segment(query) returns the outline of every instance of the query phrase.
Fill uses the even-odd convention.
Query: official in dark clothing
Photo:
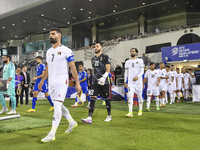
[[[24,78],[23,81],[24,85],[23,83],[22,88],[20,99],[20,102],[22,106],[23,104],[23,94],[25,90],[26,105],[28,105],[29,90],[30,76],[28,72],[27,74],[27,67],[25,66],[22,67],[22,72],[20,73],[23,78]]]
[[[198,65],[198,70],[194,72],[194,75],[196,79],[196,84],[200,84],[200,65]]]

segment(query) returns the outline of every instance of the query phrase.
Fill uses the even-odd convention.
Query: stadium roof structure
[[[28,35],[42,33],[46,33],[50,28],[55,27],[65,28],[70,26],[74,26],[80,28],[90,31],[94,23],[98,29],[104,29],[133,22],[138,22],[138,19],[141,14],[145,15],[147,19],[154,19],[160,17],[176,14],[183,12],[199,12],[200,8],[199,0],[43,0],[43,2],[38,5],[33,5],[33,4],[7,12],[3,14],[0,14],[0,42],[6,41],[12,39],[23,39]]]

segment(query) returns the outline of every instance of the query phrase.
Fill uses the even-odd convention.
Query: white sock
[[[191,91],[188,92],[189,98],[191,98]]]
[[[147,107],[148,109],[150,106],[151,101],[151,97],[147,97],[147,103],[146,101]]]
[[[50,132],[50,134],[55,135],[57,128],[58,127],[61,120],[62,114],[62,102],[54,101],[54,112],[52,124],[52,128]]]
[[[185,98],[188,99],[188,91],[186,91]]]
[[[170,104],[172,104],[173,100],[173,93],[170,93]]]
[[[162,104],[162,98],[159,99],[160,104]]]
[[[165,94],[165,102],[168,103],[168,99],[167,92]]]
[[[183,96],[185,99],[185,89],[183,92]]]
[[[159,107],[159,99],[160,98],[156,97],[156,107]]]
[[[179,101],[180,99],[180,92],[178,92],[177,94],[178,96]]]
[[[62,114],[63,116],[69,123],[74,122],[73,118],[72,118],[68,109],[63,105],[62,106]]]
[[[175,103],[176,93],[177,92],[173,92],[173,97],[174,95],[173,99],[173,103]]]
[[[162,98],[162,103],[160,104],[165,104],[164,101],[165,103],[165,98]]]
[[[129,100],[128,101],[129,113],[132,113],[133,107],[133,97],[134,93],[129,92],[128,94]]]
[[[138,93],[139,105],[139,110],[142,110],[143,106],[143,101],[142,94],[139,95]]]

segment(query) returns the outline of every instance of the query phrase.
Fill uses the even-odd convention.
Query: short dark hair
[[[56,31],[58,33],[62,34],[61,30],[58,28],[51,28],[50,31]]]
[[[170,66],[168,65],[164,67],[170,68]]]
[[[24,65],[23,64],[22,69],[25,67],[26,67],[28,66]]]
[[[80,65],[84,66],[84,65],[83,61],[79,61],[78,65]]]
[[[181,70],[178,68],[176,68],[176,70]]]
[[[200,68],[200,65],[196,66],[199,68]]]
[[[98,44],[102,47],[103,47],[103,43],[99,41],[94,44]]]
[[[152,65],[156,65],[155,64],[154,62],[150,62],[150,66]]]
[[[174,68],[174,65],[170,65],[173,66]]]
[[[160,65],[164,63],[162,62],[159,63]]]
[[[138,49],[136,48],[131,48],[130,51],[133,49],[135,49],[135,52],[138,53]]]
[[[192,69],[188,69],[189,72],[189,70],[192,71]]]
[[[44,59],[40,56],[38,56],[37,55],[36,60],[37,58],[42,60]]]
[[[10,62],[11,60],[11,56],[9,55],[3,55],[8,58],[9,58]]]

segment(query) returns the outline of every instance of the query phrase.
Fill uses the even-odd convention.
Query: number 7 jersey
[[[47,52],[46,57],[46,61],[48,64],[48,81],[49,87],[54,87],[57,85],[63,84],[67,84],[68,76],[68,63],[72,61],[74,61],[74,55],[71,49],[70,49],[65,46],[61,45],[54,49],[52,46]]]

